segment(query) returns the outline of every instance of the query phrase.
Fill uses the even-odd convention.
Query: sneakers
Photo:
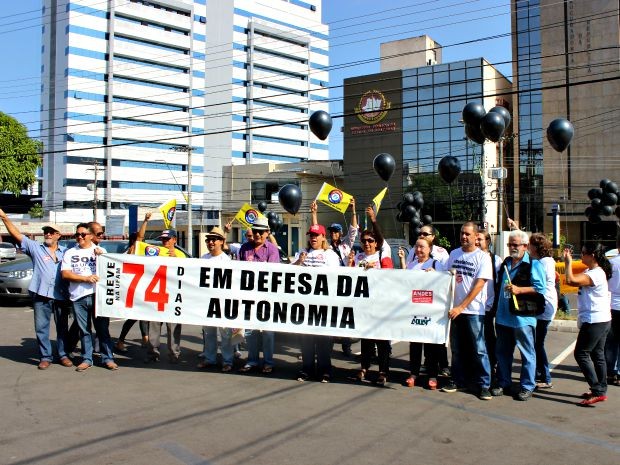
[[[493,397],[499,397],[504,395],[504,394],[508,395],[510,394],[509,389],[510,388],[495,387],[491,389],[490,392]]]
[[[492,395],[488,388],[481,388],[480,392],[478,397],[479,397],[480,400],[491,400],[493,396]]]
[[[302,383],[308,380],[309,379],[309,375],[304,372],[300,372],[298,378],[297,376],[297,381]]]
[[[321,383],[330,383],[330,379],[331,380],[329,375],[325,374],[325,376],[324,374],[321,380]]]
[[[440,389],[443,392],[449,393],[453,393],[457,391],[459,389],[458,388],[457,384],[453,381],[450,381]]]
[[[551,389],[553,388],[553,384],[552,382],[546,383],[548,382],[540,382],[536,383],[536,388],[539,389]]]
[[[601,395],[597,396],[593,395],[592,396],[583,400],[578,404],[582,406],[587,406],[600,402],[606,401],[609,398],[605,395]]]
[[[529,390],[523,389],[521,389],[519,393],[517,395],[516,399],[520,401],[525,401],[529,400],[532,396],[533,392]]]

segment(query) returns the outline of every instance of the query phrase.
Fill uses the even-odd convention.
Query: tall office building
[[[41,126],[45,148],[43,180],[44,209],[55,212],[55,221],[91,220],[95,203],[101,222],[107,214],[125,214],[128,204],[154,207],[173,197],[177,199],[179,210],[185,210],[190,181],[192,211],[197,211],[194,222],[216,223],[222,205],[222,166],[270,161],[285,162],[328,158],[327,143],[314,138],[306,123],[311,112],[327,108],[328,84],[328,29],[321,21],[321,0],[282,0],[267,2],[252,0],[45,0],[43,10],[42,85]]]
[[[441,58],[441,46],[430,39],[413,38],[407,54],[403,54],[403,41],[398,41],[396,53],[390,56],[382,55],[382,62],[388,57],[390,71],[345,79],[344,169],[346,190],[356,197],[358,205],[366,205],[386,185],[372,170],[374,156],[383,152],[391,153],[396,162],[396,170],[389,182],[390,196],[383,201],[379,220],[388,237],[402,238],[403,230],[393,219],[396,213],[394,208],[403,192],[421,191],[425,200],[424,214],[430,214],[442,232],[457,243],[458,224],[466,220],[486,222],[491,233],[495,234],[498,230],[499,211],[505,212],[505,204],[497,197],[498,181],[489,169],[501,167],[497,145],[492,143],[476,144],[466,139],[462,119],[462,110],[468,102],[482,103],[487,110],[498,105],[511,109],[510,82],[502,74],[483,58],[444,63],[434,61],[435,57]],[[459,158],[462,172],[450,187],[437,174],[439,161],[448,154]],[[431,65],[408,68],[413,59],[406,55],[418,53],[418,63]],[[428,44],[432,44],[435,53],[429,54]],[[382,47],[382,53],[395,47]],[[400,62],[393,57],[403,57]]]
[[[551,206],[558,203],[561,214],[561,230],[572,244],[587,240],[606,240],[611,246],[616,232],[615,215],[597,225],[588,224],[584,211],[589,202],[586,191],[599,185],[599,181],[605,177],[620,182],[620,171],[617,167],[617,148],[620,144],[620,133],[616,128],[620,113],[620,63],[618,51],[620,46],[619,5],[618,0],[512,0],[514,100],[515,161],[518,165],[514,176],[515,208],[522,227],[535,231],[551,232]],[[562,153],[555,152],[544,135],[549,122],[559,117],[568,119],[574,124],[575,134],[569,149]]]

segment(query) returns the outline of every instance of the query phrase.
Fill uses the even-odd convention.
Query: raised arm
[[[358,228],[358,222],[356,210],[355,198],[353,196],[351,199],[350,206],[352,211],[351,226],[356,229]]]
[[[2,209],[0,209],[0,218],[3,222],[9,234],[20,244],[21,244],[23,237],[21,233],[17,228],[10,220]]]
[[[137,233],[136,240],[137,241],[143,242],[145,236],[147,224],[151,217],[152,213],[148,212],[145,215],[144,219]]]
[[[311,225],[319,224],[318,223],[318,206],[316,200],[315,200],[310,203],[311,220]]]

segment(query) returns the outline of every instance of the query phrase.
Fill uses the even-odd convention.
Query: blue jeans
[[[536,369],[536,374],[542,382],[551,383],[551,377],[548,359],[544,345],[547,333],[548,327],[551,321],[547,320],[537,320],[537,324],[535,334]]]
[[[474,380],[480,388],[488,389],[490,387],[491,375],[491,369],[484,336],[484,315],[478,315],[460,314],[451,322],[450,338],[450,342],[452,354],[452,376],[457,385],[464,386],[466,382],[465,377],[464,363],[468,360],[472,364],[472,368],[474,372]]]
[[[496,324],[497,341],[496,344],[496,353],[498,364],[497,374],[499,387],[506,388],[511,386],[512,380],[511,376],[514,350],[515,346],[520,350],[522,365],[521,369],[520,382],[521,389],[531,391],[535,389],[536,356],[535,341],[535,326],[525,326],[517,328],[508,327],[500,324]]]
[[[74,317],[77,322],[80,329],[80,334],[82,349],[82,354],[83,362],[93,364],[93,337],[91,327],[92,320],[100,345],[100,351],[103,363],[114,362],[112,341],[109,332],[109,318],[105,317],[96,317],[93,322],[94,308],[94,295],[92,294],[81,298],[73,302]]]
[[[221,350],[223,365],[227,365],[232,366],[234,361],[234,349],[231,343],[232,332],[232,328],[222,328],[203,326],[203,336],[205,360],[208,364],[217,364],[217,334],[219,329],[221,340]]]
[[[40,361],[45,361],[52,362],[53,356],[52,345],[50,339],[50,328],[51,318],[53,317],[56,328],[57,349],[59,358],[67,357],[66,346],[68,327],[69,307],[61,301],[57,301],[31,292],[32,301],[34,310],[34,324],[37,343],[40,355]]]
[[[259,347],[258,340],[259,334],[262,335],[262,345],[264,361],[264,365],[274,367],[274,362],[273,357],[274,353],[275,333],[272,331],[246,330],[245,334],[248,351],[248,355],[247,364],[251,366],[259,366]]]

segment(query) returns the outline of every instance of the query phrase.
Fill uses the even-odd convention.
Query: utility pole
[[[175,147],[172,149],[177,152],[185,152],[187,155],[187,193],[186,197],[187,209],[187,219],[188,223],[187,230],[188,240],[186,244],[186,249],[190,255],[193,255],[193,232],[192,201],[191,203],[192,195],[192,155],[193,147],[188,145]]]
[[[95,159],[93,162],[93,168],[86,169],[89,171],[94,171],[94,182],[86,185],[87,189],[93,191],[93,221],[97,222],[98,191],[98,174],[99,170],[104,170],[104,168],[99,166],[99,161]]]

